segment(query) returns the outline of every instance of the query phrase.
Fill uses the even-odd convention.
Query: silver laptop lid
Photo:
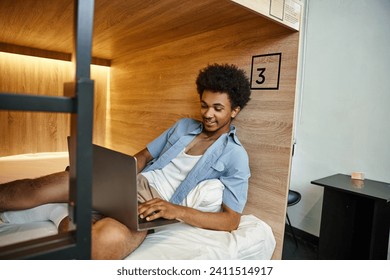
[[[137,181],[137,165],[136,158],[125,154],[102,147],[97,145],[93,145],[93,170],[92,203],[93,209],[106,216],[112,217],[125,225],[132,230],[138,230],[138,225]]]
[[[138,215],[137,162],[135,157],[125,154],[94,144],[93,145],[93,173],[92,196],[92,209],[104,215],[115,219],[122,223],[132,230],[147,230],[179,222],[178,220],[169,220],[161,218],[153,221],[147,221],[144,219],[140,219]],[[71,150],[71,144],[70,137],[68,137],[68,149]]]

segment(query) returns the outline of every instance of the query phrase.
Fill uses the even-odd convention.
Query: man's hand
[[[164,200],[157,198],[153,199],[139,205],[138,210],[138,212],[140,216],[140,218],[146,218],[147,221],[151,221],[163,217],[161,218],[170,219],[175,219],[179,216],[178,214],[181,210],[182,207],[178,205],[173,204]]]
[[[237,229],[239,224],[241,215],[223,204],[222,205],[222,212],[204,212],[191,208],[174,204],[158,198],[156,198],[139,205],[138,211],[141,218],[146,218],[147,221],[151,221],[159,218],[172,219],[176,219],[190,225],[202,228],[216,230],[231,231]]]

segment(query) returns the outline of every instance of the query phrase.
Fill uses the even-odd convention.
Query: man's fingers
[[[154,219],[157,217],[154,217],[157,214],[161,211],[161,206],[157,205],[159,204],[154,204],[152,205],[144,205],[139,208],[139,213],[141,218],[143,218],[153,216],[153,218]],[[149,220],[151,219],[146,219]]]

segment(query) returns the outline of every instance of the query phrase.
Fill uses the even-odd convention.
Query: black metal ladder
[[[45,237],[6,246],[0,248],[0,259],[91,259],[91,216],[92,162],[92,142],[94,81],[90,79],[90,70],[92,46],[92,39],[94,8],[94,0],[75,0],[74,41],[74,51],[72,59],[75,65],[75,73],[74,82],[64,84],[65,96],[59,97],[24,94],[0,93],[0,110],[71,113],[71,133],[70,140],[72,144],[70,168],[70,180],[69,211],[70,217],[76,226],[75,230],[53,236]]]

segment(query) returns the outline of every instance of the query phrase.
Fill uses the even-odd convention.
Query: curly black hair
[[[198,76],[196,80],[197,90],[201,98],[204,91],[207,90],[214,92],[220,92],[227,93],[232,104],[232,108],[236,108],[238,105],[242,109],[246,105],[250,99],[250,83],[244,71],[240,69],[235,65],[223,64],[213,64],[209,65],[200,71]]]

